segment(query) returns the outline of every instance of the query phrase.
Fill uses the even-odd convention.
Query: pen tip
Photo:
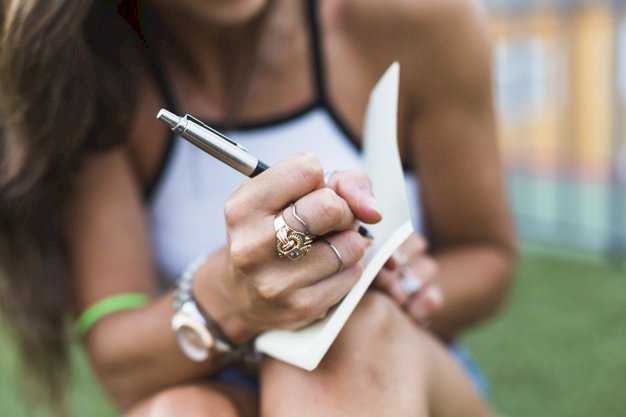
[[[156,117],[157,119],[162,121],[167,124],[170,128],[174,128],[179,122],[180,121],[180,117],[173,113],[165,109],[161,109],[158,113]]]

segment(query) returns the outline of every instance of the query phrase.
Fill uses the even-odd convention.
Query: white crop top
[[[211,157],[177,136],[170,152],[170,158],[155,189],[149,203],[150,228],[156,261],[160,274],[168,281],[174,280],[187,264],[200,255],[213,252],[226,243],[226,233],[223,210],[225,201],[247,178],[238,172]],[[248,131],[229,132],[229,136],[247,148],[251,153],[270,165],[295,152],[311,152],[319,157],[326,172],[361,167],[357,149],[337,127],[324,109],[316,108],[294,119],[275,126]],[[411,175],[407,175],[407,189],[411,196],[410,201],[417,203],[417,190]],[[414,221],[419,230],[420,218],[418,205],[414,204]]]
[[[158,270],[165,282],[172,282],[190,262],[200,255],[213,252],[226,243],[226,232],[223,210],[225,201],[247,178],[238,172],[209,156],[179,137],[174,137],[167,153],[160,173],[148,196],[147,202],[152,243]],[[358,147],[326,98],[324,90],[322,57],[316,23],[316,2],[308,0],[315,82],[318,97],[316,102],[290,115],[260,124],[238,126],[226,134],[248,149],[250,153],[271,166],[290,154],[298,152],[311,152],[318,156],[326,172],[357,168],[361,165]],[[175,103],[171,96],[166,78],[155,54],[148,57],[170,111],[177,113]],[[417,187],[411,175],[407,175],[407,189],[412,203],[416,230],[421,229]]]

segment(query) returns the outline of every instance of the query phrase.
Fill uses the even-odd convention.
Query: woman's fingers
[[[406,268],[404,272],[405,276],[411,274],[419,278],[424,283],[428,282],[437,274],[438,270],[438,266],[436,261],[431,257],[427,255],[422,255],[411,261],[411,263],[406,265],[401,268]]]
[[[414,233],[411,237],[406,240],[397,253],[396,259],[401,263],[406,263],[409,257],[411,257],[425,253],[428,248],[428,243],[421,235]]]
[[[226,209],[236,218],[242,217],[253,212],[258,212],[264,215],[278,212],[301,197],[317,189],[325,187],[323,168],[317,157],[312,154],[303,154],[290,155],[253,179],[244,182],[227,203]],[[242,212],[242,216],[235,215]]]
[[[388,262],[378,275],[374,282],[374,286],[388,293],[395,301],[404,306],[410,317],[419,324],[427,323],[434,313],[443,306],[443,295],[435,280],[438,272],[438,266],[436,261],[425,253],[428,244],[420,235],[413,235],[394,256],[393,262]]]
[[[384,268],[379,273],[373,283],[373,287],[377,288],[391,296],[398,305],[403,305],[408,301],[408,297],[402,285],[399,271],[391,269]]]
[[[300,154],[288,157],[257,177],[245,182],[226,203],[225,209],[229,246],[229,265],[234,285],[242,291],[241,315],[256,320],[259,328],[279,326],[283,328],[309,322],[324,314],[346,294],[361,274],[358,262],[371,242],[352,230],[356,219],[373,222],[381,220],[367,178],[361,174],[335,174],[333,182],[345,197],[326,186],[321,165],[313,155]],[[293,231],[307,234],[314,239],[312,243]]]
[[[321,318],[327,314],[328,310],[338,303],[350,290],[358,280],[362,272],[362,267],[359,265],[355,265],[308,287],[299,289],[292,294],[287,305],[289,308],[287,313],[291,322],[294,323],[294,327],[299,327]]]
[[[308,233],[316,236],[320,236],[335,231],[347,230],[353,228],[355,218],[346,201],[337,195],[334,191],[329,188],[322,188],[314,191],[301,198],[290,207],[283,210],[283,216],[287,224],[294,229],[304,233],[306,224]]]
[[[314,285],[343,270],[350,268],[359,262],[363,256],[367,247],[371,244],[369,240],[364,238],[354,231],[345,231],[323,240],[316,241],[307,255],[300,259],[293,261],[286,259],[279,259],[273,264],[271,269],[264,271],[263,275],[256,284],[261,297],[267,301],[278,302],[288,300],[297,290]],[[331,244],[337,252],[330,246]]]
[[[423,255],[414,262],[406,266],[403,274],[407,277],[412,277],[419,281],[417,290],[410,298],[406,306],[407,312],[419,325],[429,321],[433,314],[442,307],[444,300],[441,290],[434,280],[438,271],[438,266],[435,260],[431,256]]]
[[[369,241],[353,231],[346,231],[329,238],[328,242],[320,241],[316,242],[306,259],[296,261],[282,260],[275,270],[263,274],[264,278],[256,283],[255,287],[258,298],[263,305],[272,307],[273,318],[268,317],[274,325],[283,328],[298,328],[326,315],[329,309],[340,301],[358,280],[363,268],[358,264]],[[329,246],[333,245],[337,252]]]
[[[407,307],[407,310],[410,316],[419,324],[423,323],[426,321],[430,320],[434,313],[442,307],[444,302],[443,295],[440,288],[433,283],[429,283],[410,301]]]
[[[345,200],[356,217],[360,220],[366,223],[376,223],[380,221],[382,217],[378,204],[373,194],[370,180],[363,171],[353,170],[352,171],[334,172],[328,179],[327,186],[335,191],[339,196]]]
[[[427,243],[424,238],[414,233],[388,261],[387,261],[375,280],[373,286],[380,289],[388,294],[400,305],[405,305],[411,296],[417,292],[424,283],[431,280],[436,273],[436,264],[433,259],[424,253],[427,247]]]
[[[230,237],[234,238],[239,230],[244,230],[243,236],[251,237],[259,243],[274,238],[273,217],[282,213],[284,220],[290,228],[317,236],[353,228],[356,218],[371,222],[380,220],[380,214],[373,208],[375,201],[372,196],[367,177],[357,171],[333,174],[333,182],[339,189],[344,190],[348,199],[343,198],[330,188],[324,187],[323,171],[318,160],[310,154],[299,154],[290,156],[262,174],[246,183],[230,197],[225,206],[225,217]]]

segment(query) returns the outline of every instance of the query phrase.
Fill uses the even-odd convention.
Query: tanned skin
[[[402,248],[410,268],[426,282],[426,289],[411,298],[398,292],[399,266],[392,260],[378,278],[378,291],[369,292],[317,371],[308,373],[267,358],[260,367],[261,393],[212,380],[215,365],[192,363],[181,354],[169,326],[172,293],[159,294],[142,192],[153,180],[172,134],[154,119],[164,100],[148,70],[141,80],[136,121],[124,146],[89,158],[78,175],[67,208],[69,246],[77,305],[80,312],[103,297],[122,292],[146,292],[155,298],[146,308],[112,314],[96,324],[86,338],[87,350],[98,376],[117,405],[130,416],[309,416],[384,416],[482,416],[490,414],[443,346],[469,327],[493,314],[504,301],[515,259],[515,239],[506,205],[493,111],[488,40],[484,21],[470,0],[318,0],[328,98],[351,130],[359,137],[369,91],[392,61],[401,62],[399,137],[403,162],[419,179],[427,236],[415,236]],[[322,301],[330,294],[345,294],[359,274],[357,262],[368,244],[346,229],[355,218],[372,224],[381,218],[371,203],[367,177],[355,172],[334,174],[327,190],[318,160],[310,155],[294,155],[267,171],[263,178],[247,181],[225,207],[231,243],[211,256],[194,281],[198,302],[218,321],[230,339],[245,344],[257,333],[272,326],[292,327],[316,319],[332,306]],[[266,31],[285,42],[273,49],[275,37],[261,43],[261,52],[241,120],[258,120],[285,113],[315,100],[307,29],[301,1],[277,0],[269,26],[281,21],[280,30]],[[219,68],[222,52],[215,47],[216,30],[194,11],[196,0],[180,1],[175,14],[166,2],[154,0],[153,7],[162,14],[165,23],[197,59],[193,73],[159,44],[175,96],[183,98],[180,111],[217,121],[225,117],[228,95],[227,68]],[[334,256],[319,250],[291,272],[266,250],[273,242],[272,215],[293,200],[303,201],[299,209],[319,232],[342,230],[334,242],[346,257],[346,271],[320,271],[315,259]],[[304,279],[305,272],[327,278],[315,283],[301,281],[290,288],[279,287],[281,275],[290,272]],[[227,33],[234,44],[245,39],[246,32],[233,23]],[[246,211],[242,203],[269,194],[275,199],[259,202],[256,212]],[[274,307],[256,323],[249,319],[264,305]],[[239,283],[253,282],[247,292],[259,295],[255,299],[244,298]],[[248,248],[238,244],[244,235],[259,237]],[[294,194],[271,194],[278,184]],[[417,325],[432,320],[428,331]],[[253,276],[249,271],[266,271]]]

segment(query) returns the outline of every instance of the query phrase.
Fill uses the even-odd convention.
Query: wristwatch
[[[234,353],[234,349],[226,340],[219,326],[205,314],[197,304],[192,293],[192,283],[197,272],[207,259],[205,255],[190,264],[181,275],[177,283],[173,302],[174,314],[171,321],[172,328],[175,333],[178,344],[184,354],[193,361],[200,362],[219,357],[229,357]]]

